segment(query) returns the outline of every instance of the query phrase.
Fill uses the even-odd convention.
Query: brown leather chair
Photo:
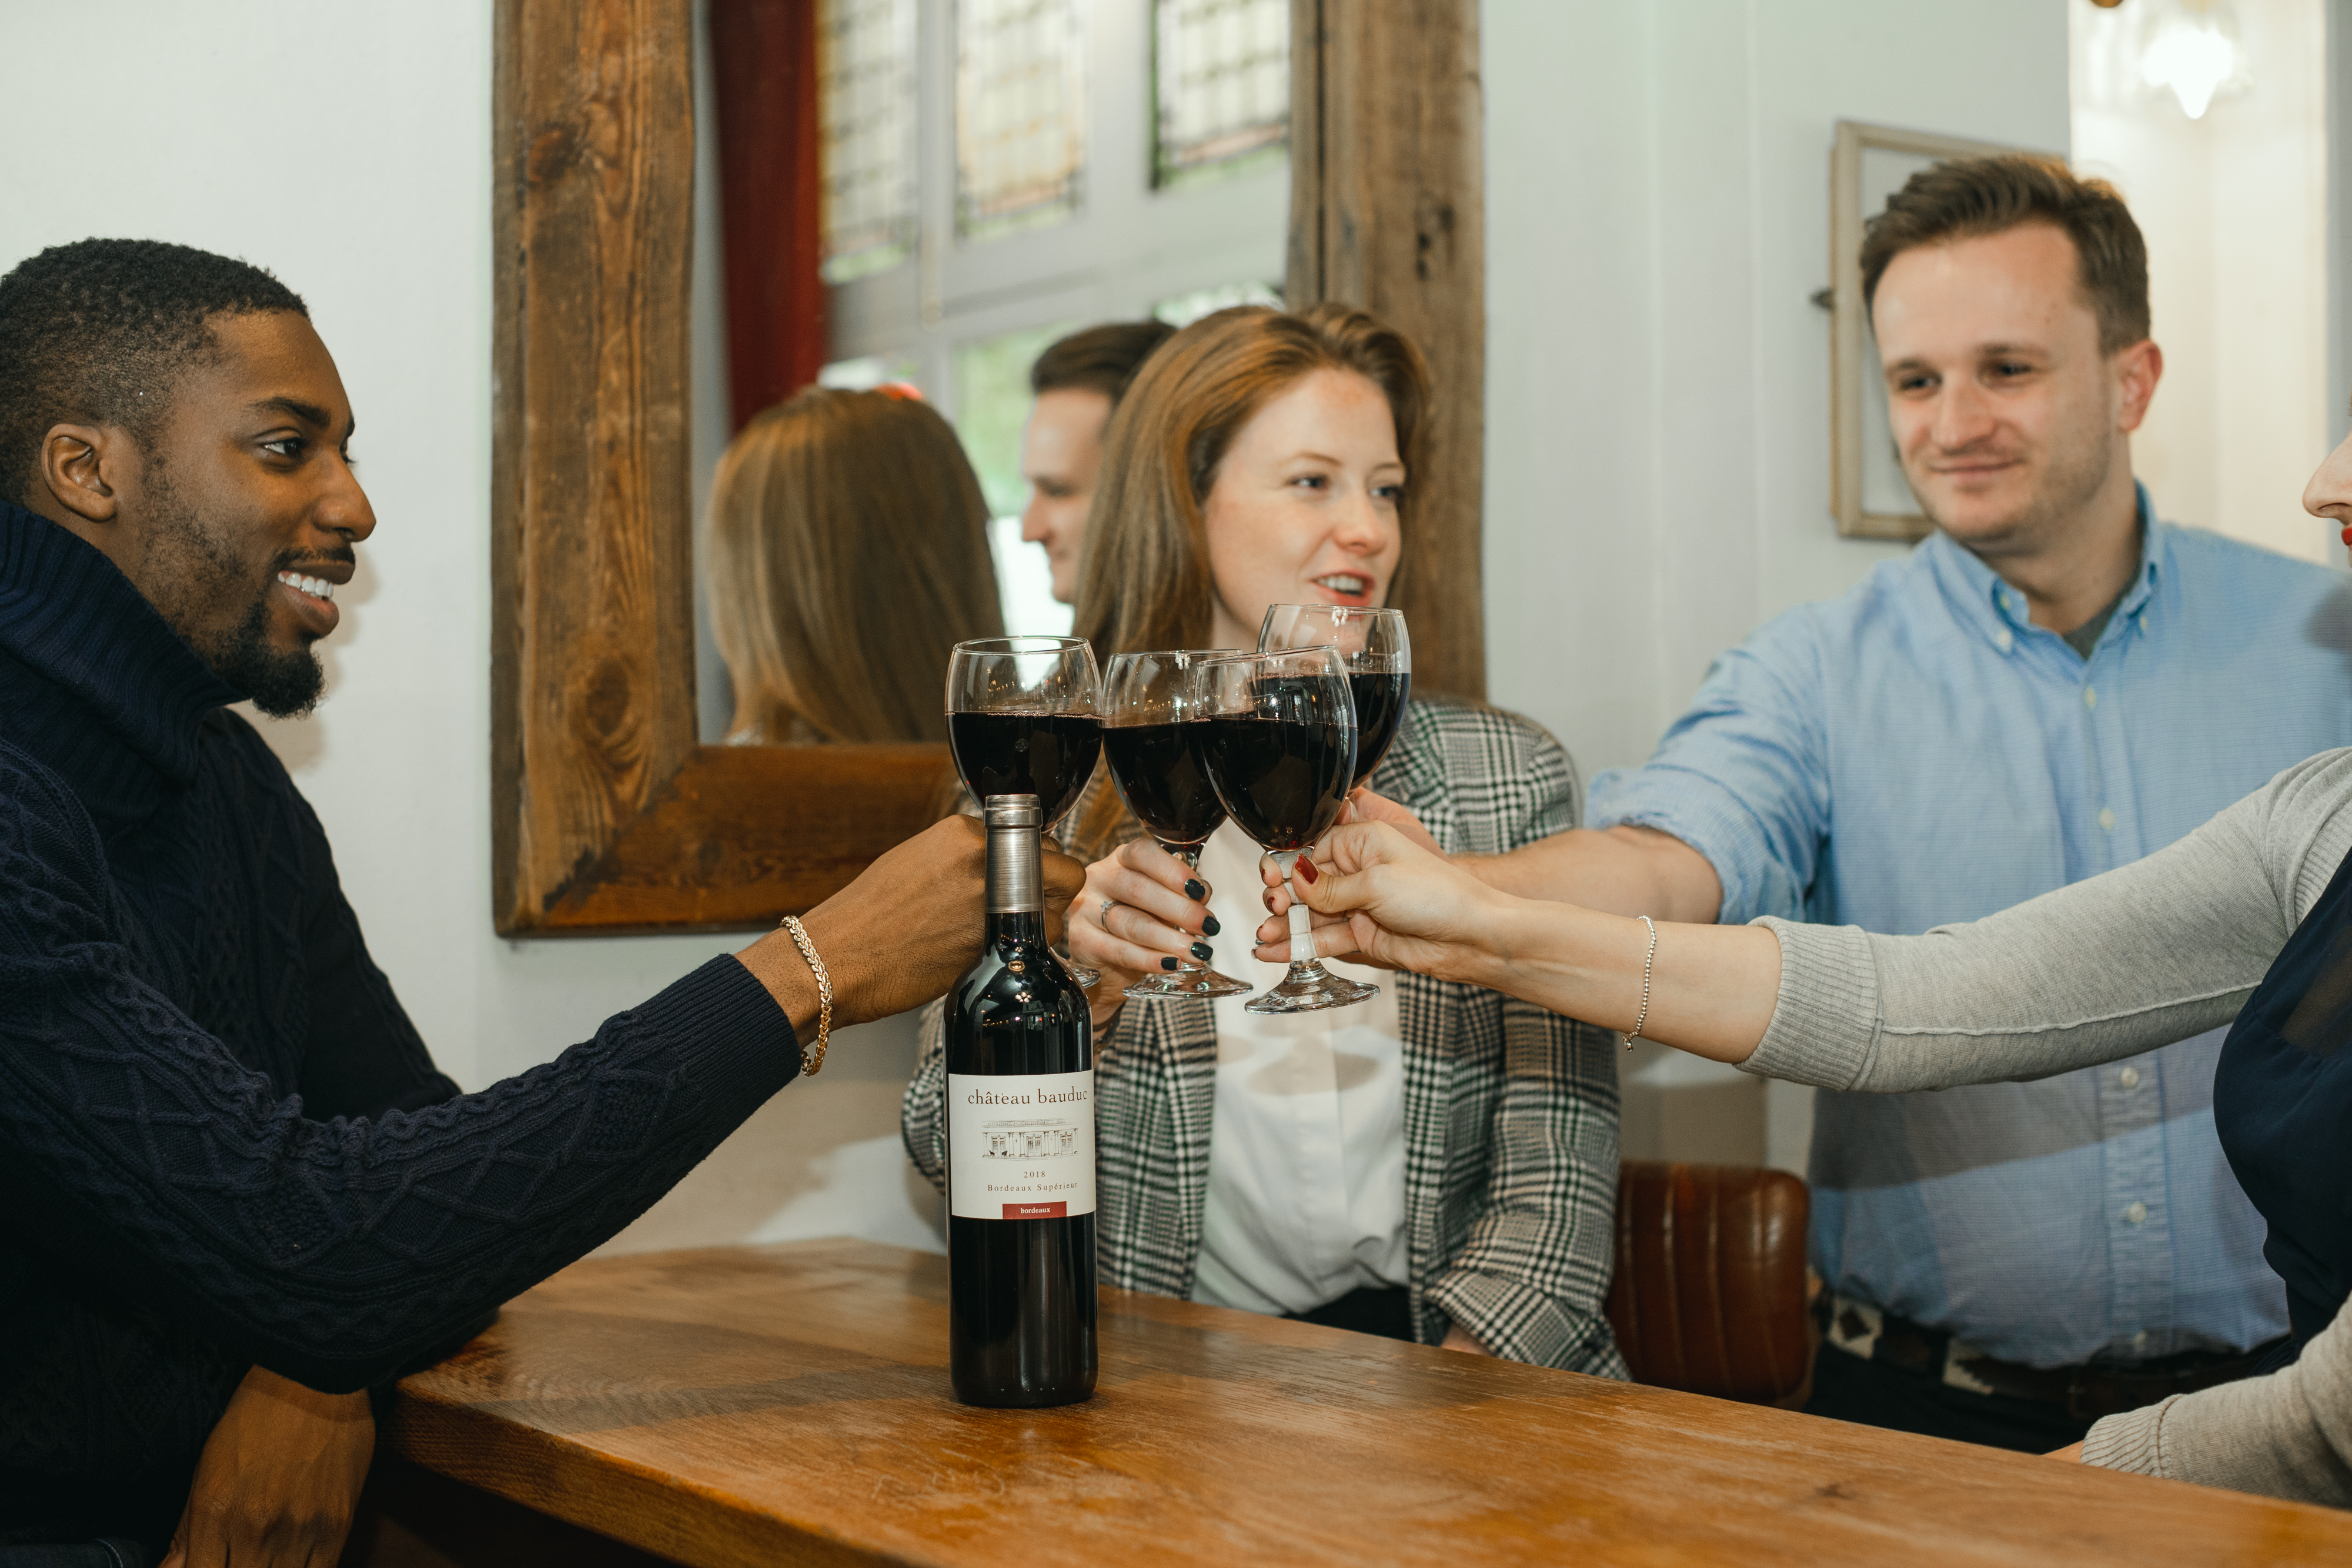
[[[1607,1313],[1636,1382],[1751,1403],[1783,1403],[1805,1386],[1811,1371],[1805,1251],[1809,1196],[1805,1183],[1788,1173],[1760,1168],[1629,1161],[1622,1164],[1615,1230],[1615,1270]]]

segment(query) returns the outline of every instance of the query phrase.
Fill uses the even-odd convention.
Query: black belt
[[[2188,1352],[2125,1367],[2089,1364],[2042,1369],[1988,1356],[1946,1332],[1921,1325],[1864,1301],[1824,1291],[1815,1305],[1826,1345],[1864,1359],[1891,1364],[1971,1393],[2016,1398],[2062,1407],[2075,1420],[2094,1420],[2153,1405],[2173,1395],[2191,1393],[2243,1378],[2286,1343],[2285,1336],[2241,1354]]]

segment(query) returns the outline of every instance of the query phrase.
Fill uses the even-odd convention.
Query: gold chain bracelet
[[[814,975],[819,993],[820,1004],[817,1039],[814,1049],[803,1048],[802,1068],[804,1074],[813,1076],[821,1070],[828,1047],[833,996],[828,972],[798,917],[787,915],[782,920],[782,927],[788,932]]]

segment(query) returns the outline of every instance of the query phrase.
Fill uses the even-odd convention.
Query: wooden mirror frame
[[[815,904],[926,821],[948,757],[942,746],[714,747],[697,744],[688,404],[693,139],[691,0],[499,0],[495,20],[492,741],[494,924],[507,936],[755,928]],[[1293,186],[1287,293],[1292,306],[1337,298],[1374,308],[1423,344],[1440,384],[1435,473],[1414,476],[1427,494],[1398,601],[1412,620],[1419,685],[1476,697],[1485,688],[1478,530],[1483,388],[1483,220],[1475,0],[1294,0]]]

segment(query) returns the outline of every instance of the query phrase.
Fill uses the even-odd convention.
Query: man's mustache
[[[356,566],[356,552],[352,547],[346,546],[340,549],[319,551],[292,550],[282,552],[272,559],[271,572],[298,570],[303,567],[328,564]]]

